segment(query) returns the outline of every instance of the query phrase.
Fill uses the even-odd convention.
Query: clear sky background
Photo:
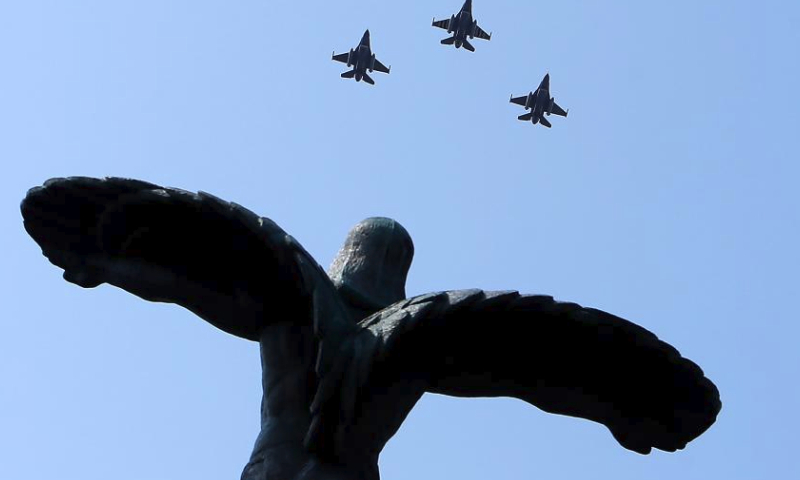
[[[406,289],[410,295],[434,290],[474,287],[542,293],[610,311],[647,327],[701,366],[721,390],[724,406],[716,425],[681,453],[641,456],[620,448],[602,425],[546,414],[519,401],[456,399],[427,395],[380,456],[383,479],[800,479],[796,450],[800,423],[799,298],[800,116],[800,7],[795,1],[539,2],[475,0],[475,16],[494,39],[475,42],[476,54],[439,45],[446,32],[430,27],[431,17],[446,18],[459,9],[460,0],[414,2],[336,1],[83,0],[78,2],[27,0],[0,2],[0,220],[2,313],[0,335],[0,479],[161,480],[238,478],[258,433],[261,390],[258,346],[217,331],[178,306],[148,303],[108,285],[87,291],[65,282],[23,230],[18,206],[27,189],[55,176],[128,176],[170,186],[210,192],[276,220],[327,268],[352,224],[372,215],[392,216],[404,224],[415,240],[416,256]],[[552,130],[515,120],[523,111],[507,99],[534,89],[547,71],[555,99],[571,112],[569,118],[552,117]],[[329,58],[356,45],[366,27],[372,31],[373,48],[392,75],[374,74],[376,87],[338,78],[347,68]]]

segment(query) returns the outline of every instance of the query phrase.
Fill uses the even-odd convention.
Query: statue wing
[[[134,180],[116,178],[100,179],[74,177],[48,180],[43,187],[31,188],[21,205],[25,228],[52,263],[63,269],[65,280],[89,289],[103,283],[114,285],[149,301],[174,303],[185,307],[213,325],[231,334],[257,341],[262,327],[274,316],[313,320],[313,299],[326,289],[325,300],[336,303],[333,287],[325,273],[301,245],[269,219],[260,217],[240,206],[201,192],[197,194]],[[346,316],[333,313],[326,318],[332,331],[346,327]]]
[[[626,448],[646,455],[653,448],[675,452],[712,426],[721,407],[718,390],[698,366],[650,332],[626,320],[598,310],[554,301],[552,297],[520,295],[516,292],[488,292],[469,290],[425,295],[400,302],[360,322],[362,330],[350,339],[352,361],[340,378],[339,418],[352,418],[366,412],[378,412],[368,422],[385,425],[384,443],[397,429],[409,411],[398,412],[399,407],[410,410],[417,398],[411,392],[416,388],[423,391],[462,397],[516,397],[548,412],[588,419],[606,425],[619,443]],[[395,385],[407,385],[390,392]]]

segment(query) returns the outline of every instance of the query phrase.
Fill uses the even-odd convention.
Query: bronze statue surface
[[[178,303],[225,332],[260,343],[264,393],[261,410],[261,431],[242,480],[378,479],[378,455],[424,392],[464,397],[517,397],[547,412],[588,419],[605,425],[623,447],[646,455],[654,448],[672,452],[680,449],[712,426],[721,407],[718,390],[699,367],[645,329],[611,314],[544,296],[476,290],[448,291],[406,298],[405,283],[414,248],[409,234],[395,221],[384,218],[367,219],[354,227],[328,273],[290,236],[270,220],[205,193],[196,194],[129,179],[55,178],[29,191],[21,206],[25,227],[51,262],[64,270],[64,279],[88,289],[107,282],[149,301]]]

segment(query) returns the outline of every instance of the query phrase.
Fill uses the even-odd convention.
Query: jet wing
[[[563,109],[558,105],[554,102],[550,113],[553,114],[565,117],[567,117],[568,113],[568,112]]]
[[[336,55],[335,52],[332,56],[332,60],[344,63],[348,62],[349,53],[344,53]]]
[[[386,73],[390,73],[390,68],[388,68],[379,61],[379,60],[375,59],[374,66],[374,70],[379,72]]]
[[[490,40],[491,38],[491,34],[488,34],[477,25],[475,25],[473,33],[473,36],[482,39],[486,40]]]
[[[448,19],[437,21],[434,19],[432,23],[432,26],[447,30],[450,28],[450,19]]]
[[[512,103],[517,104],[521,106],[525,106],[528,96],[526,95],[527,96],[516,97],[516,98],[512,96],[510,99],[510,103]]]

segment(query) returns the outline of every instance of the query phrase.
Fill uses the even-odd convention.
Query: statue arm
[[[76,177],[51,180],[29,191],[21,206],[25,227],[51,262],[64,270],[66,280],[86,288],[109,283],[149,301],[176,303],[188,309],[215,326],[231,334],[256,341],[262,328],[275,315],[311,318],[310,296],[316,282],[327,281],[327,276],[297,242],[269,219],[259,217],[242,207],[203,193],[197,194],[127,179],[97,179]]]

